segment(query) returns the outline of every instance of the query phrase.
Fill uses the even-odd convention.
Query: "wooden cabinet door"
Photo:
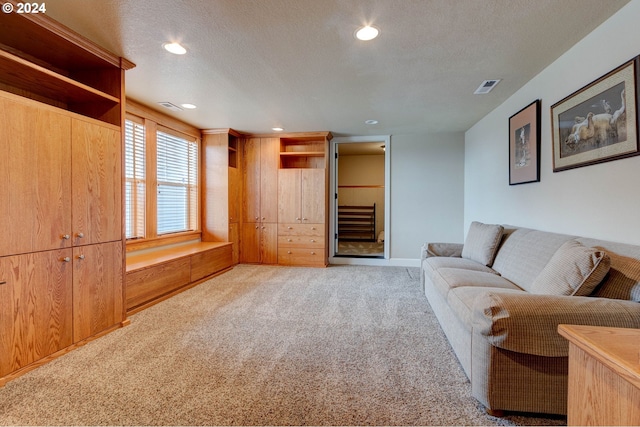
[[[116,325],[124,320],[123,278],[123,262],[122,241],[77,247],[73,249],[73,293],[74,297],[73,306],[74,342],[80,341]]]
[[[262,138],[260,141],[261,148],[260,161],[260,222],[274,223],[278,222],[278,178],[279,158],[280,142],[279,138]]]
[[[72,123],[72,154],[73,234],[72,238],[74,245],[82,245],[113,241],[122,239],[122,152],[120,131],[112,127],[103,126],[92,122],[74,119]]]
[[[277,194],[278,206],[278,223],[301,223],[301,211],[300,207],[302,190],[301,185],[301,173],[300,169],[280,169],[278,172],[278,190]]]
[[[301,211],[303,223],[313,223],[320,224],[325,222],[326,202],[326,188],[325,169],[301,169]]]
[[[240,259],[239,257],[240,251],[239,245],[240,241],[239,224],[235,223],[231,223],[229,226],[229,241],[233,243],[232,250],[232,264],[238,264]]]
[[[39,108],[31,103],[0,97],[0,120],[2,127],[0,134],[0,198],[0,229],[4,231],[0,243],[0,256],[62,248],[71,246],[71,240],[62,237],[71,234],[71,182],[70,178],[71,162],[71,119],[46,108]]]
[[[262,223],[260,229],[261,262],[265,264],[278,264],[277,251],[278,236],[277,233],[277,223]]]
[[[228,219],[229,223],[239,223],[240,202],[242,198],[240,192],[241,187],[239,173],[237,168],[228,168],[228,203],[229,201]]]
[[[0,258],[0,378],[8,374],[67,347],[72,344],[72,333],[73,329],[72,310],[73,299],[72,290],[72,249],[62,249]]]
[[[260,191],[261,187],[260,176],[260,138],[248,138],[243,145],[242,167],[243,185],[242,210],[243,222],[260,222]]]
[[[260,223],[244,223],[242,226],[242,230],[240,242],[240,262],[247,263],[261,263],[260,238]]]

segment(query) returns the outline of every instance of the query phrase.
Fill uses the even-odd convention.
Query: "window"
[[[198,158],[197,141],[185,139],[162,131],[157,131],[157,235],[186,231],[192,231],[197,229],[197,201],[198,197],[197,186],[197,170]]]
[[[135,122],[127,119],[125,122],[125,235],[127,239],[135,239],[144,238],[145,234],[145,207],[146,201],[145,194],[146,190],[145,149],[145,129],[142,123]]]
[[[135,246],[147,247],[161,245],[162,241],[193,238],[193,234],[199,233],[199,150],[200,144],[199,131],[184,124],[165,117],[160,117],[162,124],[156,121],[159,117],[153,114],[144,114],[140,116],[128,113],[125,120],[124,169],[125,191],[125,234],[127,241]]]

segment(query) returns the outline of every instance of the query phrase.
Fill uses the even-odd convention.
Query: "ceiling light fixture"
[[[272,130],[278,132],[280,132],[284,130],[284,128],[280,127],[273,127]]]
[[[163,44],[163,48],[172,54],[181,55],[185,54],[187,52],[185,48],[175,41],[174,43],[167,43]]]
[[[379,30],[375,27],[367,25],[361,28],[356,31],[355,36],[358,39],[363,41],[367,41],[371,40],[375,38],[379,35]]]
[[[385,145],[382,145],[380,146],[383,151],[386,151]]]
[[[186,109],[196,109],[197,107],[196,105],[188,103],[183,103],[185,104],[181,104],[182,107]]]
[[[377,120],[370,119],[365,121],[365,124],[370,125],[374,125],[379,123],[378,120]]]

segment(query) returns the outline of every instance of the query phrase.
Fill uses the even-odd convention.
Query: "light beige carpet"
[[[231,271],[133,316],[131,325],[92,342],[13,381],[0,390],[0,423],[4,425],[411,425],[499,425],[564,424],[564,419],[511,416],[501,419],[488,416],[470,394],[470,386],[420,290],[417,268],[349,266],[334,266],[323,269],[239,265]]]

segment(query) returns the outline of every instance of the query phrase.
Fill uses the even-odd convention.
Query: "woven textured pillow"
[[[545,267],[534,281],[531,288],[531,293],[537,294],[577,296],[588,296],[604,278],[610,269],[610,258],[603,250],[587,247],[574,240],[569,240],[560,247],[555,253]]]
[[[497,250],[502,238],[504,228],[500,225],[486,224],[474,221],[471,224],[463,247],[461,257],[473,260],[487,266],[492,266]]]

